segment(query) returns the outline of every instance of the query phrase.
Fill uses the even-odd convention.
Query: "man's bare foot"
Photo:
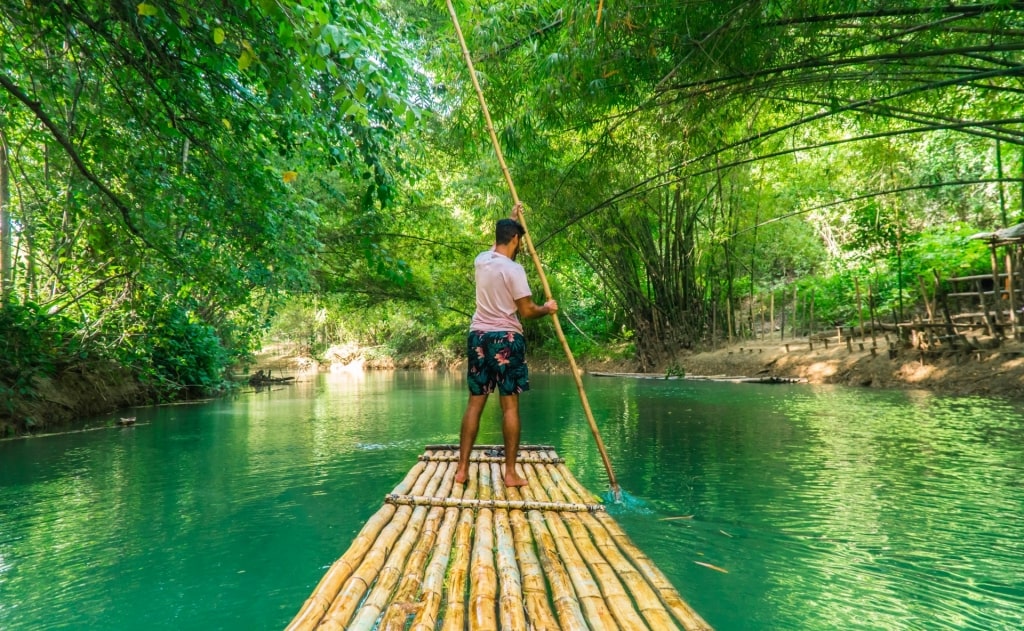
[[[465,484],[468,478],[468,471],[457,470],[454,480],[456,484]]]
[[[504,477],[504,482],[507,487],[520,487],[528,485],[528,481],[525,479],[515,474],[506,474]]]

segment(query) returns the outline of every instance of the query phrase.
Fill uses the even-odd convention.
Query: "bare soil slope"
[[[803,378],[810,382],[881,388],[917,388],[958,395],[989,395],[1015,397],[1024,396],[1024,345],[1017,343],[1005,343],[998,348],[968,353],[931,354],[912,349],[899,348],[891,357],[886,342],[878,337],[875,353],[871,353],[871,339],[854,338],[851,352],[844,343],[831,343],[827,349],[822,341],[812,343],[805,338],[781,342],[777,340],[738,343],[716,350],[689,354],[680,358],[679,363],[690,375],[767,376]]]

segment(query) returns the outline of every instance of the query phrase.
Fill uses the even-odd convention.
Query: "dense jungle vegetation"
[[[511,205],[444,3],[433,0],[50,0],[13,0],[0,8],[0,416],[17,417],[16,400],[33,397],[40,379],[111,363],[130,367],[159,400],[222,387],[226,371],[260,347],[269,332],[322,354],[330,345],[357,344],[376,353],[458,357],[473,304],[472,257],[491,243],[493,224]],[[1024,222],[1024,3],[851,0],[495,1],[455,2],[490,109],[573,348],[585,358],[617,347],[647,367],[716,341],[751,334],[761,310],[770,303],[808,327],[854,324],[871,316],[907,319],[921,301],[917,278],[989,271],[987,249],[966,236]],[[529,327],[532,355],[560,352],[549,326]],[[20,430],[44,420],[15,417]],[[858,314],[855,288],[866,297]]]

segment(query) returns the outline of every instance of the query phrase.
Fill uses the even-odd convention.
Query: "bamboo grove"
[[[43,4],[21,0],[0,10],[0,253],[6,325],[59,317],[63,348],[112,355],[122,362],[162,366],[158,377],[172,386],[210,385],[224,366],[254,348],[274,315],[283,334],[319,349],[346,342],[455,356],[472,300],[467,261],[489,241],[488,226],[509,207],[443,4],[432,0],[251,0],[239,3],[63,0]],[[820,322],[854,322],[852,280],[868,286],[880,309],[913,308],[917,273],[962,271],[983,259],[962,237],[1024,221],[1024,2],[754,0],[579,3],[544,1],[458,3],[459,14],[537,245],[577,342],[597,349],[619,340],[632,343],[641,366],[655,366],[679,351],[750,332],[755,304],[813,291]],[[8,389],[21,372],[8,361],[1,376]],[[23,363],[40,349],[5,353]],[[532,341],[547,344],[544,330],[530,329]],[[215,355],[203,370],[190,357]],[[208,340],[202,352],[184,340]]]

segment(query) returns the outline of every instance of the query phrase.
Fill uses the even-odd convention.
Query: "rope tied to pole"
[[[551,289],[532,240],[518,194],[503,155],[483,93],[477,78],[472,61],[452,0],[445,0],[454,27],[471,80],[477,95],[484,121],[499,164],[509,189],[518,218],[525,231],[524,239],[541,282],[546,300],[552,300]],[[557,313],[552,313],[551,318],[557,336],[566,355],[581,401],[584,412],[603,461],[615,501],[621,501],[621,490],[618,484],[609,458],[588,401],[576,362],[560,324]]]

